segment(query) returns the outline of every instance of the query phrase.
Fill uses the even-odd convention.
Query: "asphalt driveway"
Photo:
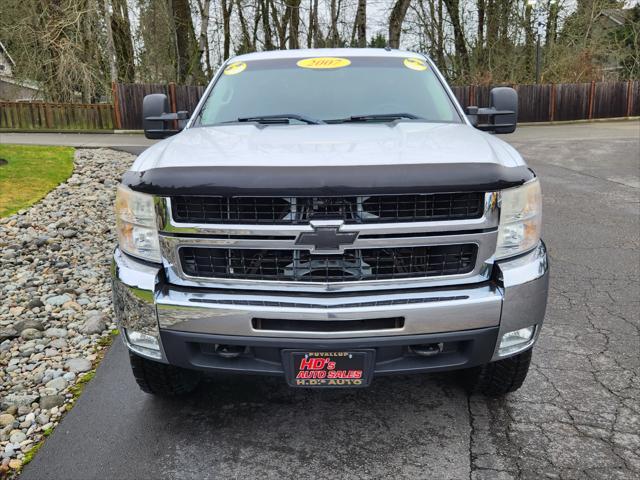
[[[376,379],[370,389],[350,391],[313,391],[289,389],[281,379],[225,376],[207,383],[189,398],[170,400],[156,399],[140,392],[131,377],[125,350],[119,341],[111,349],[74,409],[67,415],[22,475],[22,479],[288,478],[367,478],[506,479],[510,478],[629,479],[640,477],[640,123],[620,123],[524,128],[507,139],[519,149],[542,179],[544,195],[544,234],[552,261],[552,284],[546,323],[534,355],[534,365],[523,388],[501,401],[466,395],[449,375],[426,375]]]

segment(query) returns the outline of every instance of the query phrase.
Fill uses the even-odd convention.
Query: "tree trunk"
[[[388,38],[389,46],[396,49],[399,48],[402,26],[411,0],[397,0],[393,6],[389,19],[389,33]]]
[[[126,0],[112,0],[113,12],[111,21],[111,25],[116,56],[117,60],[118,74],[120,80],[130,83],[134,82],[134,62],[133,45],[127,4]]]
[[[478,19],[477,32],[476,46],[479,52],[484,48],[484,34],[485,12],[485,0],[477,0]]]
[[[231,32],[230,21],[233,8],[233,0],[221,0],[222,11],[223,19],[223,34],[224,38],[223,43],[223,55],[225,62],[230,56],[230,38]]]
[[[278,34],[279,48],[284,49],[286,48],[287,36],[286,34],[287,30],[287,26],[289,25],[290,21],[291,10],[289,8],[285,8],[282,18],[279,18],[279,13],[275,5],[273,0],[269,0],[270,2],[270,8],[272,20]]]
[[[317,7],[317,0],[309,0],[309,13],[307,33],[307,48],[312,48],[313,44],[315,27],[315,23],[317,20],[317,13],[314,9],[314,3]]]
[[[356,46],[360,48],[366,48],[366,0],[358,0],[358,4],[352,33],[351,44],[352,46]]]
[[[115,53],[113,34],[111,24],[112,21],[111,16],[111,6],[109,0],[103,0],[104,5],[106,34],[106,46],[111,82],[118,82],[118,72]]]
[[[494,0],[497,2],[496,13],[499,19],[499,45],[501,49],[506,48],[510,42],[509,33],[509,28],[512,24],[511,17],[513,6],[513,0]]]
[[[289,49],[299,49],[299,34],[300,12],[300,6],[301,0],[289,0],[286,7],[289,11],[290,24],[289,31]]]
[[[445,57],[444,46],[445,42],[444,35],[444,15],[443,0],[437,0],[438,2],[437,41],[436,39],[437,51],[437,61],[441,68],[445,68]]]
[[[264,38],[264,49],[268,51],[276,49],[273,43],[273,35],[269,18],[269,6],[267,0],[261,0],[259,4],[260,8],[259,16],[262,22],[262,27]]]
[[[460,66],[457,73],[461,77],[465,74],[469,73],[470,69],[468,53],[466,46],[460,15],[459,0],[443,0],[447,8],[454,32],[454,43],[457,60]]]
[[[199,58],[203,65],[206,65],[207,71],[207,77],[211,78],[212,74],[210,63],[208,45],[208,30],[210,19],[210,6],[211,0],[198,0],[198,7],[200,15],[200,33],[198,43],[198,50]]]
[[[338,21],[340,14],[341,4],[341,0],[331,0],[330,7],[330,25],[328,34],[327,39],[328,45],[324,46],[336,48],[340,46],[340,35],[338,29]]]
[[[535,52],[535,45],[537,25],[537,19],[532,17],[535,17],[532,7],[526,4],[525,9],[524,21],[525,39],[525,64],[526,80],[530,80],[534,78],[535,66],[536,61]],[[524,79],[515,79],[521,81]]]
[[[499,28],[499,15],[496,6],[496,0],[486,0],[486,48],[489,53],[489,62],[491,62],[493,50],[497,47],[497,43]]]
[[[549,3],[548,7],[549,13],[547,20],[546,32],[545,45],[547,47],[555,42],[557,38],[558,16],[559,12],[559,8],[557,2]]]
[[[242,4],[241,6],[240,0],[236,0],[237,4],[238,18],[239,18],[242,36],[242,43],[237,53],[247,53],[255,50],[252,40],[243,11]]]
[[[177,59],[177,79],[179,83],[184,83],[203,82],[204,74],[201,67],[191,14],[190,7],[188,0],[171,0],[175,26],[176,57]]]

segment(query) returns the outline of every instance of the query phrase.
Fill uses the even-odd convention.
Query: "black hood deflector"
[[[367,165],[358,166],[268,167],[215,166],[203,167],[163,167],[140,172],[130,171],[123,176],[123,183],[135,191],[165,196],[180,195],[237,196],[308,196],[410,194],[445,192],[470,192],[495,191],[520,185],[534,178],[535,174],[527,166],[507,167],[492,163],[463,163],[443,164]]]

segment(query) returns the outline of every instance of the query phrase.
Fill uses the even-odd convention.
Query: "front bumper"
[[[342,294],[305,294],[297,292],[258,292],[178,287],[167,283],[161,267],[138,261],[117,250],[114,255],[112,271],[115,315],[124,332],[123,339],[133,353],[155,360],[195,369],[283,375],[280,357],[280,349],[326,350],[368,348],[376,348],[375,374],[428,371],[471,367],[501,358],[498,352],[498,341],[504,333],[535,325],[535,333],[530,342],[518,351],[531,347],[537,338],[545,315],[548,286],[548,260],[545,246],[542,242],[533,251],[511,260],[497,262],[492,280],[480,284],[419,289]],[[246,349],[240,357],[231,359],[219,357],[213,351],[214,344],[239,345]],[[410,345],[444,344],[443,352],[433,357],[420,357],[413,354]],[[131,342],[127,332],[139,332],[157,339],[158,351]],[[345,325],[362,322],[363,328],[303,328],[299,325]],[[377,319],[402,319],[401,323],[379,327]],[[262,320],[267,326],[282,323],[285,327],[263,327]]]

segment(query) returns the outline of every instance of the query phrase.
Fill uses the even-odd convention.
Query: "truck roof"
[[[426,55],[414,52],[393,49],[375,48],[319,48],[317,49],[301,49],[279,50],[257,52],[245,54],[230,58],[229,61],[244,61],[274,59],[287,58],[314,57],[318,57],[322,56],[329,57],[401,57],[417,57],[427,59]]]

